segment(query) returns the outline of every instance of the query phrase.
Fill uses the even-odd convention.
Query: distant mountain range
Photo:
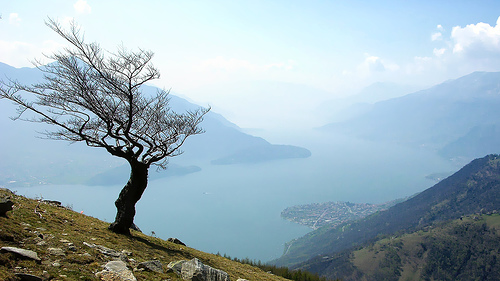
[[[0,150],[0,185],[10,186],[21,185],[31,185],[52,183],[57,184],[121,184],[128,179],[128,168],[120,167],[126,163],[108,154],[103,150],[87,147],[83,144],[64,145],[60,142],[38,139],[36,131],[50,130],[52,128],[44,124],[10,120],[9,117],[14,116],[16,106],[5,100],[0,100],[0,126],[2,134],[0,146],[5,149]],[[199,171],[201,165],[222,164],[257,163],[267,161],[291,158],[304,158],[310,156],[310,152],[304,148],[292,146],[273,145],[262,138],[243,133],[238,126],[230,122],[221,115],[210,111],[205,117],[202,126],[206,132],[188,139],[182,148],[185,154],[171,159],[172,164],[166,172],[156,173],[151,173],[152,177],[159,177],[185,174]],[[0,80],[14,79],[26,84],[34,83],[42,80],[42,72],[35,68],[15,68],[0,62]],[[175,112],[200,107],[170,93],[170,106]],[[154,87],[145,85],[142,89],[145,94],[155,93],[158,89]]]
[[[407,277],[411,280],[476,280],[498,280],[500,272],[500,260],[494,259],[500,252],[500,217],[497,213],[500,209],[500,155],[489,155],[473,161],[454,174],[428,189],[403,202],[396,205],[385,211],[381,211],[360,220],[347,222],[334,227],[326,226],[311,232],[296,240],[289,242],[283,256],[274,262],[278,265],[309,270],[329,278],[340,278],[344,280],[399,280],[400,276],[413,272],[413,277]]]
[[[329,124],[320,129],[327,131],[338,132],[378,141],[387,141],[395,143],[430,149],[435,151],[448,158],[465,157],[470,160],[487,154],[500,152],[500,72],[476,72],[469,75],[453,80],[448,81],[430,88],[388,100],[378,102],[358,115],[348,120]]]

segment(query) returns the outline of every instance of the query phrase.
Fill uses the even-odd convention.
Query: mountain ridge
[[[43,141],[31,137],[38,131],[50,130],[54,128],[44,124],[18,121],[14,122],[8,118],[16,115],[15,110],[16,106],[6,101],[0,100],[0,125],[3,129],[4,138],[0,139],[0,145],[11,149],[0,151],[0,156],[7,161],[0,163],[0,183],[9,187],[45,184],[84,184],[90,181],[96,183],[116,182],[116,168],[126,163],[110,155],[103,150],[88,148],[78,143],[70,146],[62,146],[60,142]],[[232,161],[225,164],[237,164],[250,162],[257,163],[281,159],[298,158],[305,158],[304,150],[311,154],[306,148],[295,146],[287,146],[288,150],[283,150],[281,146],[272,144],[260,137],[246,134],[235,124],[229,121],[219,114],[214,112],[208,112],[201,125],[206,133],[188,138],[182,147],[183,155],[172,158],[170,162],[186,172],[195,172],[201,170],[203,165],[211,165],[210,162],[231,157]],[[13,79],[23,83],[30,84],[42,80],[42,72],[35,68],[16,68],[0,62],[0,74],[2,80]],[[171,93],[169,97],[171,110],[179,112],[200,107]],[[141,89],[145,95],[153,95],[159,88],[145,84]],[[52,163],[42,167],[36,163]],[[263,155],[258,153],[263,151],[269,152]],[[67,169],[72,172],[64,173]],[[97,175],[100,179],[95,181]],[[175,175],[184,173],[172,173]]]
[[[279,265],[295,266],[315,256],[336,253],[373,240],[380,235],[388,235],[400,232],[413,231],[419,228],[440,222],[459,218],[463,215],[492,211],[500,209],[500,155],[489,155],[474,160],[454,174],[415,196],[384,211],[379,212],[357,221],[348,222],[332,228],[326,226],[311,232],[300,238],[290,242],[284,255],[272,263]]]
[[[338,133],[342,133],[372,140],[385,141],[438,151],[468,134],[478,134],[473,128],[479,126],[499,125],[500,116],[500,72],[474,72],[468,75],[453,80],[449,80],[435,86],[399,97],[375,103],[371,108],[364,113],[352,119],[342,122],[330,123],[320,128],[321,130]],[[469,160],[491,153],[500,153],[500,146],[494,144],[472,154],[468,153],[467,148],[472,142],[466,143],[456,143],[453,150],[449,149],[446,156],[451,158],[467,155]],[[468,139],[473,141],[474,146],[481,146],[479,136],[474,138],[469,135]],[[494,134],[496,143],[500,143],[500,134]]]

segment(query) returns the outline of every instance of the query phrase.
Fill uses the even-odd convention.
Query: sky
[[[97,42],[105,49],[113,53],[120,44],[131,50],[146,49],[155,52],[153,63],[161,71],[161,78],[154,84],[203,106],[209,106],[243,128],[275,130],[285,128],[290,130],[324,125],[329,122],[317,111],[326,103],[351,95],[375,82],[390,82],[424,88],[477,71],[500,71],[500,1],[424,1],[306,1],[286,0],[264,1],[257,0],[205,1],[197,0],[159,1],[26,0],[12,1],[0,0],[0,61],[16,67],[31,67],[32,60],[62,49],[67,44],[43,23],[49,18],[55,19],[65,26],[73,19],[81,26],[87,42]]]

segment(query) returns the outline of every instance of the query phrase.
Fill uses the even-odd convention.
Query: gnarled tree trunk
[[[109,227],[109,229],[116,233],[130,235],[130,229],[133,223],[135,214],[135,205],[140,199],[147,186],[148,178],[148,171],[149,165],[141,163],[135,160],[129,160],[131,170],[130,179],[121,191],[118,198],[115,202],[117,212],[115,220]]]

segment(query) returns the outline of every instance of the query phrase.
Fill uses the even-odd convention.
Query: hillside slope
[[[442,149],[441,154],[447,157],[467,157],[471,159],[491,153],[500,153],[500,133],[493,128],[500,125],[500,113],[498,109],[500,105],[500,72],[475,72],[454,80],[450,80],[425,90],[416,92],[400,97],[376,103],[367,111],[353,119],[342,122],[328,124],[321,129],[327,131],[340,132],[373,140],[384,141],[419,147],[426,147],[437,151]],[[481,149],[471,151],[469,147],[480,147]],[[490,141],[484,142],[486,133]]]
[[[451,176],[443,180],[437,184],[406,201],[398,204],[385,211],[378,212],[358,221],[345,223],[333,228],[325,226],[289,243],[288,248],[283,256],[274,262],[277,264],[290,266],[298,264],[319,255],[330,255],[373,240],[378,236],[390,235],[400,232],[410,232],[435,223],[458,219],[463,215],[500,210],[500,155],[489,155],[473,161]]]
[[[167,264],[173,261],[197,258],[205,264],[224,271],[230,275],[231,281],[240,278],[251,280],[288,280],[265,272],[258,268],[232,261],[221,256],[205,253],[189,247],[166,241],[134,231],[130,237],[115,234],[107,230],[108,223],[99,220],[57,205],[52,202],[34,200],[13,194],[4,189],[0,189],[0,199],[9,196],[15,204],[13,210],[8,212],[6,217],[0,216],[0,247],[15,247],[35,251],[41,260],[37,262],[33,260],[20,258],[13,254],[0,252],[0,280],[15,280],[15,273],[29,274],[55,280],[98,280],[95,274],[103,269],[103,265],[116,258],[87,245],[99,245],[118,252],[122,260],[126,260],[129,267],[134,268],[140,263],[153,260],[161,261],[164,273],[157,273],[146,270],[140,270],[132,272],[138,280],[181,280],[174,272],[167,272]]]
[[[392,236],[382,239],[363,247],[355,248],[328,256],[320,256],[309,261],[299,268],[310,271],[317,272],[329,278],[339,278],[344,281],[401,280],[500,280],[500,262],[497,258],[500,254],[500,214],[489,214],[468,216],[432,227],[427,227],[419,231],[398,236]]]

